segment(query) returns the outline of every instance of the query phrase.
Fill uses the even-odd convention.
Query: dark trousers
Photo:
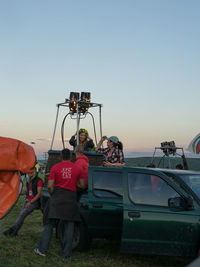
[[[74,229],[74,222],[68,221],[63,221],[64,225],[64,236],[63,238],[64,242],[63,246],[62,253],[63,258],[66,258],[71,257],[72,253],[72,245]],[[44,226],[44,230],[42,236],[40,240],[39,247],[39,251],[45,254],[48,251],[50,243],[52,236],[53,228],[55,227],[57,220],[58,219],[49,219],[48,223]]]
[[[15,222],[11,227],[15,232],[16,233],[17,233],[23,224],[26,217],[36,209],[39,207],[39,203],[37,202],[33,202],[35,203],[31,204],[29,208],[24,207],[26,206],[26,205],[29,201],[30,200],[26,199],[20,211],[20,213],[18,217]]]

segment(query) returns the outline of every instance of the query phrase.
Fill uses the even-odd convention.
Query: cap
[[[112,136],[108,138],[108,140],[116,144],[120,141],[119,140],[118,137],[114,136]]]

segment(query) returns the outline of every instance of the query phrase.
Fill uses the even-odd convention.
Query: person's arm
[[[50,172],[47,186],[48,190],[48,191],[50,194],[51,195],[53,194],[55,181],[56,179],[56,165],[55,165],[51,168]]]
[[[35,197],[30,201],[26,204],[26,208],[30,207],[30,205],[34,203],[41,197],[42,193],[42,186],[37,186],[37,193]]]
[[[96,151],[100,150],[102,144],[106,139],[108,137],[104,136],[103,136],[97,145],[96,150]]]
[[[88,144],[88,148],[94,148],[94,143],[92,139],[90,138],[89,138],[88,142],[87,146]]]
[[[48,190],[48,191],[50,194],[51,195],[52,195],[54,190],[54,186],[55,180],[48,180],[48,186],[47,184]]]
[[[123,167],[125,165],[124,160],[124,155],[122,150],[119,150],[118,160],[119,161],[115,163],[107,162],[109,161],[104,162],[104,166],[111,166],[109,167],[113,166],[118,167]]]
[[[75,146],[75,138],[76,138],[74,134],[69,141],[69,143],[71,146]]]
[[[80,189],[85,189],[86,187],[85,179],[79,179],[77,182],[77,187],[82,188]]]
[[[111,163],[107,161],[105,163],[104,161],[104,166],[106,166],[113,167],[111,166],[116,167],[122,167],[126,164],[124,163],[118,163],[120,162],[116,163]]]

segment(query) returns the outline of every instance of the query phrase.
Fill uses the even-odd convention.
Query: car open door
[[[123,186],[124,191],[123,200],[123,230],[121,242],[121,252],[131,253],[152,254],[180,255],[189,256],[193,256],[196,254],[200,235],[199,230],[199,216],[195,210],[199,210],[198,204],[193,200],[193,207],[188,208],[188,210],[180,207],[175,209],[168,206],[168,200],[171,198],[180,200],[184,202],[188,199],[188,194],[173,180],[162,172],[150,170],[150,169],[145,170],[131,169],[127,169],[124,173]]]

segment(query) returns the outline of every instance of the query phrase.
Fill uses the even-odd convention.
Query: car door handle
[[[139,218],[141,216],[140,213],[141,212],[134,212],[130,211],[132,212],[128,212],[128,216],[131,218]]]
[[[94,204],[93,207],[96,208],[102,208],[104,206],[101,204]]]

